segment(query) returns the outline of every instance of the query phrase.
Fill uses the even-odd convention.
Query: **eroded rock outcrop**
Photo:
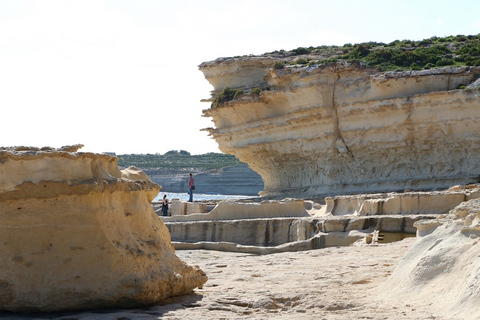
[[[49,311],[121,306],[127,307],[151,304],[168,297],[187,293],[206,282],[207,278],[201,270],[187,265],[176,256],[170,241],[170,234],[151,207],[151,202],[158,193],[160,187],[149,180],[147,176],[135,168],[119,171],[116,157],[105,155],[75,152],[81,145],[61,149],[45,148],[0,148],[0,310],[23,311]]]
[[[373,238],[377,238],[376,242],[398,241],[408,236],[414,236],[417,231],[415,224],[421,220],[439,221],[438,219],[460,204],[480,197],[480,184],[454,186],[444,191],[362,194],[327,197],[324,204],[298,199],[270,200],[257,203],[250,201],[221,201],[211,212],[202,211],[185,215],[174,215],[162,218],[170,232],[175,248],[202,248],[216,250],[227,250],[262,254],[288,251],[318,249],[333,246],[343,246],[355,243],[359,245],[374,243]]]
[[[326,198],[326,214],[337,216],[349,215],[360,216],[385,215],[440,214],[446,214],[462,202],[477,198],[480,198],[480,184],[474,184],[463,186],[455,186],[443,191],[417,192],[391,193],[385,193],[367,194],[336,196]]]
[[[449,187],[453,185],[477,182],[480,175],[479,114],[480,93],[473,84],[480,75],[480,67],[463,67],[401,72],[379,72],[356,64],[340,63],[278,69],[271,68],[276,59],[270,57],[226,58],[204,63],[198,66],[213,87],[211,102],[224,87],[239,88],[247,91],[253,87],[263,88],[261,95],[245,95],[204,111],[204,116],[212,118],[216,128],[206,129],[217,142],[222,151],[236,156],[261,175],[264,182],[263,196],[288,196],[329,195],[351,193],[398,191],[406,189],[417,190]],[[467,89],[455,89],[461,84],[467,85]]]
[[[400,299],[405,303],[414,302],[418,304],[422,303],[438,310],[448,319],[478,319],[480,315],[479,301],[480,295],[480,266],[479,262],[480,250],[480,199],[474,199],[460,204],[447,215],[434,220],[420,221],[415,224],[418,229],[417,240],[400,262],[392,275],[379,291],[379,297],[395,299]]]

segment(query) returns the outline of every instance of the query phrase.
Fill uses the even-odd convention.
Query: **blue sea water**
[[[194,201],[215,200],[235,199],[256,198],[252,196],[238,195],[230,195],[212,194],[194,193],[193,198]],[[179,199],[185,201],[189,199],[188,193],[178,193],[160,192],[157,196],[152,202],[161,202],[165,194],[167,195],[167,199],[171,201],[173,199]]]

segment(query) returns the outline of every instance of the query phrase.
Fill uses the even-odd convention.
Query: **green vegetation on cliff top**
[[[200,155],[192,155],[188,152],[183,150],[178,151],[172,150],[163,155],[159,154],[133,154],[117,155],[118,159],[118,165],[124,168],[132,165],[141,169],[148,168],[161,168],[193,170],[205,170],[220,169],[226,167],[234,166],[243,164],[235,156],[221,153],[208,153]]]
[[[340,62],[359,63],[370,68],[375,68],[380,72],[430,69],[448,66],[480,66],[480,34],[467,36],[461,35],[445,37],[433,37],[419,41],[405,40],[396,40],[388,44],[379,42],[368,42],[353,45],[349,43],[339,46],[300,47],[289,51],[279,50],[263,54],[262,56],[271,56],[277,59],[272,65],[272,69],[283,69],[288,66],[309,66]],[[248,94],[242,90],[227,87],[215,97],[211,105],[211,109],[245,95],[258,96],[262,90],[254,87]]]
[[[293,57],[300,55],[303,57],[289,61],[289,65],[310,65],[343,61],[354,62],[363,62],[368,67],[376,68],[381,71],[417,70],[448,66],[480,66],[480,34],[466,36],[462,35],[443,37],[433,37],[419,41],[405,40],[396,40],[388,44],[379,42],[368,42],[353,45],[349,43],[342,46],[299,47],[288,52],[283,50],[265,53],[264,56],[273,55],[277,56],[281,55]],[[283,68],[288,64],[278,60],[273,66],[277,70]],[[318,61],[314,56],[321,56],[326,58]]]

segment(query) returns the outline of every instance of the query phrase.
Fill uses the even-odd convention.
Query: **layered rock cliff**
[[[261,175],[264,182],[263,196],[311,196],[380,191],[418,190],[448,187],[452,185],[477,182],[480,175],[480,129],[480,98],[479,85],[480,67],[453,67],[419,71],[381,72],[345,62],[306,66],[290,66],[279,69],[271,68],[277,58],[272,57],[225,58],[203,63],[199,67],[214,88],[209,103],[226,87],[242,89],[247,93],[253,86],[263,89],[260,95],[244,95],[204,111],[204,116],[212,118],[216,128],[205,128],[219,145],[221,151],[234,155]],[[467,85],[467,89],[456,89],[460,84]]]
[[[47,311],[110,307],[124,307],[148,305],[171,296],[189,293],[196,287],[203,285],[207,279],[201,270],[187,265],[176,256],[170,241],[170,233],[152,209],[151,202],[161,189],[139,170],[131,168],[120,171],[117,165],[117,158],[106,155],[76,152],[79,146],[61,149],[43,148],[0,148],[0,310],[21,311]]]

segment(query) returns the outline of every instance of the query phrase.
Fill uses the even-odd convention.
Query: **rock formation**
[[[479,262],[480,250],[480,199],[474,199],[460,204],[447,215],[434,220],[420,221],[415,224],[418,229],[416,242],[402,259],[389,279],[379,290],[380,296],[386,299],[400,300],[407,304],[411,302],[422,303],[440,311],[448,319],[479,319],[480,313],[478,306],[480,295],[480,266]]]
[[[414,236],[418,229],[413,225],[420,220],[435,219],[443,215],[460,204],[480,197],[480,184],[463,186],[455,186],[443,191],[368,194],[328,197],[324,204],[299,199],[267,200],[257,203],[250,201],[221,201],[211,212],[182,215],[174,215],[162,218],[170,232],[174,246],[178,249],[191,249],[202,248],[215,250],[236,251],[264,254],[279,252],[316,249],[325,247],[350,245],[362,239],[364,243],[371,243],[374,236],[384,238],[380,242],[398,241],[407,236]]]
[[[407,72],[379,72],[356,64],[338,63],[276,69],[272,68],[273,63],[280,58],[264,57],[228,58],[202,63],[199,67],[213,87],[211,102],[226,86],[247,91],[256,86],[264,90],[259,95],[244,95],[204,111],[204,116],[212,118],[216,128],[206,129],[217,142],[221,151],[234,155],[261,175],[264,182],[263,196],[307,196],[355,193],[446,188],[453,185],[477,182],[480,175],[479,114],[480,94],[476,80],[480,74],[480,67],[453,67]],[[473,84],[464,89],[455,89],[461,85]]]
[[[150,203],[158,193],[160,187],[149,180],[145,174],[135,168],[120,171],[117,165],[117,158],[106,155],[76,152],[81,145],[61,149],[43,148],[0,148],[0,310],[21,311],[51,311],[121,306],[126,307],[148,305],[171,296],[185,294],[206,282],[206,276],[201,270],[187,265],[177,257],[171,244],[169,232],[153,211]]]

